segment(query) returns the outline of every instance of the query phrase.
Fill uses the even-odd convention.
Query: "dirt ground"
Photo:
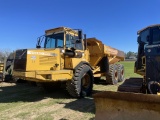
[[[6,120],[10,119],[17,120],[47,120],[94,120],[95,114],[95,109],[94,100],[91,95],[91,97],[89,97],[78,99],[73,98],[69,96],[65,89],[57,89],[50,93],[45,92],[44,90],[36,86],[30,85],[27,83],[9,83],[1,82],[0,85],[0,120]],[[93,89],[93,94],[103,91],[109,90],[110,91],[114,91],[116,90],[118,85],[107,85],[103,83],[98,84],[94,85]]]

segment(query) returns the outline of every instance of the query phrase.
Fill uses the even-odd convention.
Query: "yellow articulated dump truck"
[[[135,63],[135,73],[142,75],[142,78],[130,78],[125,80],[123,84],[118,87],[118,92],[104,91],[106,92],[99,93],[94,95],[95,102],[96,106],[96,119],[99,120],[153,120],[159,120],[160,118],[160,24],[155,24],[157,25],[152,25],[147,27],[137,32],[138,36],[137,40],[138,44],[138,55],[137,59]]]
[[[52,29],[45,31],[45,35],[38,38],[36,49],[21,49],[16,51],[13,74],[14,78],[18,78],[29,81],[34,81],[38,83],[41,83],[44,88],[48,88],[48,84],[53,85],[60,81],[65,82],[66,84],[66,88],[69,94],[74,97],[80,97],[87,96],[91,94],[94,81],[100,79],[100,77],[105,76],[106,78],[106,82],[111,84],[115,84],[119,81],[123,81],[124,77],[124,67],[120,64],[113,64],[119,61],[124,61],[124,52],[118,50],[105,45],[100,41],[95,38],[86,39],[86,35],[81,32],[83,31],[78,29],[76,30],[64,27],[60,27]],[[52,91],[55,88],[51,88]]]

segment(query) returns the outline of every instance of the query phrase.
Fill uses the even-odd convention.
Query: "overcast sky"
[[[79,28],[83,30],[83,32],[87,34],[87,37],[95,37],[100,40],[105,44],[126,52],[130,51],[137,52],[137,31],[147,26],[152,24],[156,24],[160,23],[160,13],[159,15],[160,7],[160,0],[0,0],[0,49],[10,49],[12,50],[24,48],[35,48],[37,39],[37,37],[43,35],[46,29],[50,29],[55,27],[64,26],[77,29]]]

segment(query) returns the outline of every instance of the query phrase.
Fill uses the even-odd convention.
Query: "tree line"
[[[129,51],[130,52],[125,53],[125,59],[136,59],[138,54],[137,52],[133,52]]]

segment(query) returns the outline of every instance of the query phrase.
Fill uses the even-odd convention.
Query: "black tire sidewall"
[[[81,96],[85,96],[83,92],[85,92],[86,96],[92,95],[91,94],[93,86],[93,81],[94,77],[93,79],[93,74],[90,68],[88,66],[85,72],[87,72],[84,74],[88,74],[90,77],[90,82],[88,83],[90,83],[88,88],[87,89],[83,88],[82,83],[82,77],[81,80]]]
[[[116,71],[118,75],[117,66],[114,64],[110,65],[110,67],[113,68],[113,69],[111,73],[113,86],[114,85],[118,83],[118,81],[115,76]]]
[[[121,82],[124,80],[124,66],[120,64],[118,66],[118,81]],[[123,74],[122,76],[122,72],[123,70]]]
[[[81,66],[84,68],[80,70],[78,79],[77,80],[78,83],[77,86],[78,84],[77,89],[79,91],[77,91],[80,96],[82,97],[89,96],[91,94],[93,86],[93,81],[94,77],[93,79],[93,74],[89,66],[85,65]],[[87,89],[83,88],[82,83],[82,79],[86,73],[87,74],[90,76],[90,84],[88,88]]]
[[[87,96],[89,96],[92,92],[94,78],[93,75],[91,68],[86,64],[84,64],[78,67],[74,70],[74,74],[72,80],[66,82],[66,88],[69,94],[73,97],[77,98],[81,98]],[[87,79],[90,79],[90,83],[89,81],[86,88],[82,87],[82,78],[87,74],[88,74],[90,78]]]

